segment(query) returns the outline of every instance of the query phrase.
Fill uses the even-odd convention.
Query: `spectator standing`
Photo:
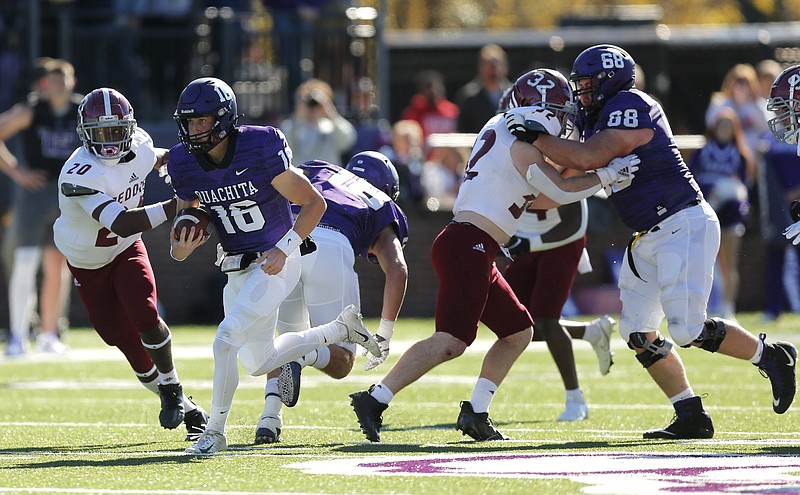
[[[722,317],[735,320],[736,303],[739,287],[739,253],[749,214],[749,185],[755,183],[756,163],[752,152],[746,143],[737,114],[730,108],[720,108],[714,123],[706,133],[706,144],[692,155],[688,165],[704,196],[716,213],[720,223],[721,233],[720,249],[717,262],[722,276],[723,286],[723,296]]]
[[[295,96],[294,112],[280,126],[294,154],[294,160],[300,163],[315,160],[320,160],[335,164],[344,162],[343,155],[353,147],[357,137],[355,127],[337,111],[334,101],[334,94],[329,84],[318,79],[309,79],[298,87]]]
[[[411,120],[399,120],[392,126],[391,137],[391,145],[383,146],[379,151],[386,156],[395,166],[399,176],[400,192],[398,201],[404,208],[417,207],[422,199],[423,193],[420,178],[424,163],[424,145],[422,129],[418,122]]]
[[[457,105],[447,99],[443,76],[440,72],[433,70],[425,70],[416,75],[417,92],[412,96],[408,105],[402,112],[400,118],[404,120],[413,120],[419,123],[423,132],[423,139],[427,140],[429,135],[435,133],[451,133],[456,131],[459,112]]]
[[[767,123],[764,113],[764,105],[760,98],[760,87],[756,72],[751,64],[736,64],[726,74],[720,91],[713,94],[706,112],[705,120],[706,128],[712,128],[721,109],[727,107],[733,109],[739,118],[747,144],[752,153],[756,153],[758,141],[767,129]]]
[[[499,45],[493,44],[483,46],[479,53],[476,78],[469,82],[458,90],[454,98],[459,110],[457,125],[457,132],[464,133],[477,133],[490,118],[496,114],[497,104],[505,90],[511,86],[511,82],[507,79],[508,65],[506,53]]]
[[[28,336],[36,304],[37,273],[41,262],[43,275],[39,300],[41,331],[37,339],[38,349],[44,352],[63,353],[66,349],[60,339],[58,327],[69,287],[69,276],[63,255],[54,246],[52,226],[59,214],[58,199],[58,175],[65,161],[81,143],[75,131],[75,118],[82,96],[74,92],[75,78],[73,66],[67,61],[56,59],[45,59],[37,69],[38,77],[35,90],[26,102],[17,104],[0,116],[0,169],[14,181],[17,186],[8,236],[5,240],[13,245],[13,259],[9,284],[10,334],[6,354],[10,356],[24,355],[27,351]],[[4,142],[19,133],[22,137],[23,161],[11,154]]]

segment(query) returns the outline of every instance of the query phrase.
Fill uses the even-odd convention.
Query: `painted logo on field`
[[[731,455],[707,453],[691,454],[679,453],[538,454],[534,453],[498,454],[366,457],[295,463],[289,466],[310,474],[434,476],[471,476],[540,479],[566,478],[587,485],[582,492],[594,494],[626,494],[661,493],[666,494],[685,493],[700,494],[741,493],[777,494],[800,493],[800,457],[787,455]]]

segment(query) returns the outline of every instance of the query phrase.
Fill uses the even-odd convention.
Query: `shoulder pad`
[[[69,183],[61,183],[61,192],[64,196],[68,197],[85,196],[90,195],[97,194],[99,191],[83,186],[75,184]]]

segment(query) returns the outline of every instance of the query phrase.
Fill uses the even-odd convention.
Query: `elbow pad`
[[[561,204],[569,204],[591,196],[601,189],[601,185],[599,183],[587,189],[572,192],[563,190],[556,184],[534,163],[528,167],[526,179],[529,184],[551,199]]]

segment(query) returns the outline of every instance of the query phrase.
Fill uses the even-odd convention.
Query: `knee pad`
[[[654,342],[648,341],[644,333],[640,332],[632,332],[630,336],[630,340],[628,344],[631,349],[644,349],[645,352],[637,353],[636,358],[646,370],[656,362],[668,356],[673,344],[659,334]]]
[[[722,319],[716,317],[705,320],[703,329],[698,337],[692,342],[699,345],[700,348],[713,353],[718,350],[727,333],[726,326]],[[684,347],[689,347],[692,345],[690,344]]]

